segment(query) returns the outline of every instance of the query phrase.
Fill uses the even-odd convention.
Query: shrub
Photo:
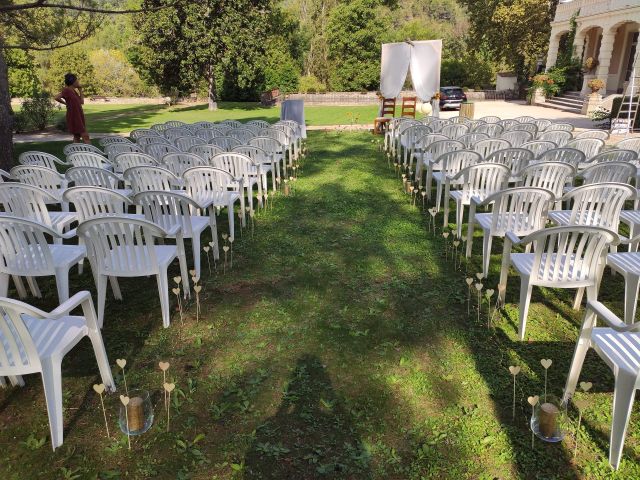
[[[30,98],[23,101],[20,114],[24,116],[24,127],[29,130],[43,130],[49,124],[58,108],[54,103],[48,93],[44,92],[37,92]]]
[[[545,97],[549,97],[554,96],[560,93],[565,82],[564,69],[554,69],[556,70],[551,70],[543,74],[537,74],[532,79],[531,89],[534,90],[539,88],[543,90]]]
[[[27,119],[23,111],[19,111],[14,114],[14,118],[13,129],[14,133],[22,133],[28,130],[28,124]]]
[[[306,75],[299,78],[299,93],[326,93],[327,90],[325,85],[320,82],[315,76],[311,75]]]

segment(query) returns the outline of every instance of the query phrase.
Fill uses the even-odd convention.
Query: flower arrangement
[[[557,95],[560,91],[565,79],[560,73],[544,73],[542,74],[537,74],[531,78],[532,84],[532,90],[541,89],[544,93],[545,97],[549,97]]]
[[[598,65],[599,64],[598,60],[597,60],[592,57],[588,57],[585,61],[583,65],[583,68],[585,72],[589,72],[595,69]]]
[[[431,100],[440,100],[441,96],[440,92],[439,91],[435,93],[434,94],[431,98]]]
[[[605,84],[603,80],[595,78],[596,79],[592,79],[587,82],[587,86],[591,89],[592,93],[594,93],[605,87]]]

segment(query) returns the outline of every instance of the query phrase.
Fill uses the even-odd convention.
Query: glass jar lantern
[[[539,401],[534,408],[530,423],[533,433],[539,438],[544,441],[554,443],[563,441],[567,428],[567,421],[566,406],[556,397],[552,395],[546,395],[546,399],[542,394]]]
[[[154,413],[149,392],[146,390],[129,390],[129,396],[130,400],[127,406],[120,404],[119,425],[122,432],[129,435],[139,435],[144,433],[153,425]]]

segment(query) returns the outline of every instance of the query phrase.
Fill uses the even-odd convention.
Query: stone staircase
[[[580,114],[583,103],[583,98],[580,92],[574,91],[569,91],[559,96],[548,98],[545,103],[540,106],[542,106],[568,112]]]

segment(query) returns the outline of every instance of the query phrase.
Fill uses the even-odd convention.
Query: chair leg
[[[115,299],[121,301],[123,300],[122,294],[119,285],[117,277],[113,276],[109,276],[109,282]]]
[[[95,275],[95,279],[97,294],[98,320],[98,324],[100,328],[102,328],[104,317],[105,304],[106,300],[107,278],[109,278],[105,275],[98,274]]]
[[[200,234],[194,232],[194,235],[192,239],[192,250],[193,254],[194,268],[196,272],[196,277],[200,279],[201,273],[201,259],[200,250],[201,246],[200,239]]]
[[[464,206],[461,201],[457,201],[456,204],[456,224],[457,238],[461,238],[462,234],[462,227],[464,215]]]
[[[170,310],[168,277],[167,270],[161,270],[157,275],[157,280],[160,300],[163,323],[164,328],[168,328],[170,324]]]
[[[69,270],[66,268],[56,268],[55,271],[56,283],[60,305],[67,300],[68,300],[69,296]]]
[[[5,273],[0,273],[0,296],[3,297],[7,297],[8,295],[9,278],[9,274]]]
[[[630,324],[634,323],[638,297],[638,290],[640,283],[640,277],[636,275],[627,274],[625,280],[625,300],[624,319],[625,323]]]
[[[442,182],[436,182],[436,196],[435,200],[436,204],[435,206],[437,214],[440,210],[440,208],[442,201]]]
[[[521,276],[520,304],[520,313],[519,311],[520,319],[519,329],[518,331],[520,340],[524,340],[525,336],[525,332],[528,313],[531,298],[532,290],[532,286],[530,283],[528,278],[524,276]]]
[[[574,394],[576,387],[586,355],[590,347],[591,327],[587,330],[583,330],[576,345],[571,363],[563,396],[563,403],[567,403]],[[595,315],[594,313],[588,310],[587,315]]]
[[[214,244],[213,247],[213,255],[215,260],[219,260],[219,243],[217,229],[217,223],[215,211],[215,208],[212,207],[209,212],[209,225],[211,230],[212,240]]]
[[[42,378],[49,420],[52,445],[53,450],[62,445],[63,441],[63,421],[62,392],[61,363],[50,358],[41,359],[42,371]]]
[[[613,468],[617,469],[619,465],[622,453],[627,428],[634,400],[635,392],[635,377],[628,374],[621,370],[616,376],[614,393],[613,408],[613,418],[611,432],[609,461]]]
[[[231,238],[235,238],[235,229],[234,225],[235,221],[234,214],[234,202],[230,201],[228,207],[228,211],[229,231],[229,235]]]
[[[112,375],[111,369],[102,337],[99,331],[95,331],[90,328],[88,335],[93,347],[94,352],[101,377],[102,383],[106,386],[108,390],[112,392],[116,390],[114,381]]]
[[[484,278],[487,278],[489,273],[490,259],[491,255],[492,239],[493,238],[489,230],[485,230],[483,240],[483,272]]]
[[[573,309],[575,310],[579,310],[581,305],[584,293],[584,287],[580,287],[577,291],[574,298]]]
[[[24,299],[27,297],[27,293],[23,283],[21,277],[17,275],[12,275],[12,278],[14,282],[18,295],[20,299]],[[7,295],[6,291],[3,296],[7,296]]]

